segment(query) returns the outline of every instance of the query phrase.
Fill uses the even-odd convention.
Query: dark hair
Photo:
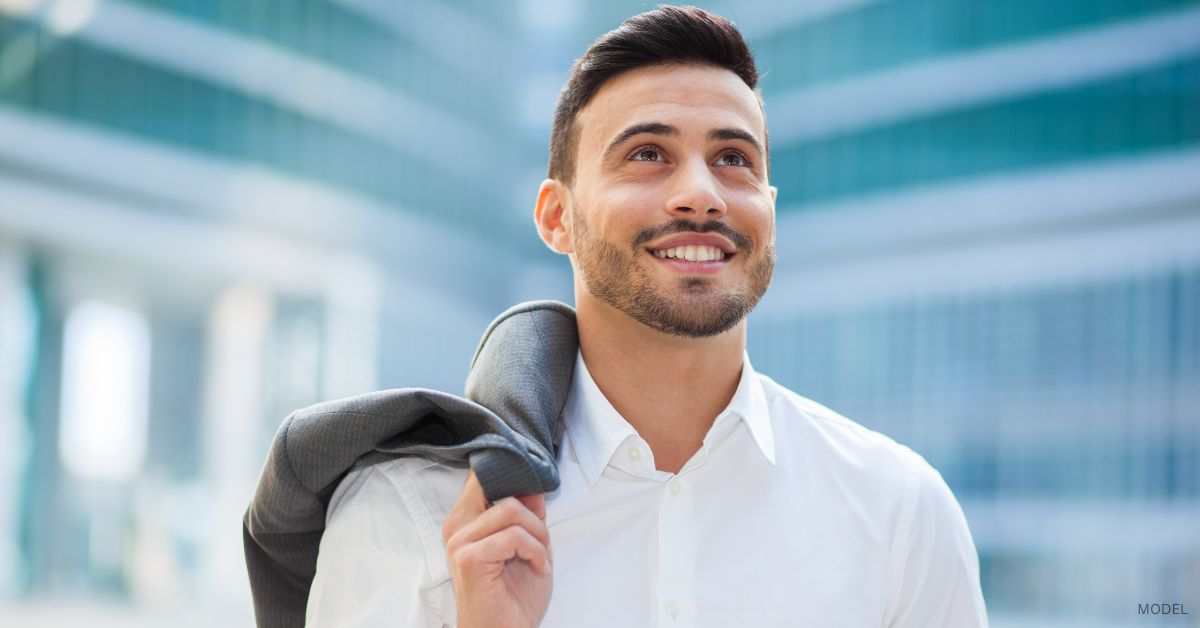
[[[661,5],[657,9],[628,18],[617,28],[598,38],[574,64],[569,77],[558,98],[550,141],[549,177],[570,184],[574,176],[579,130],[575,124],[577,115],[606,81],[624,72],[646,66],[671,63],[709,65],[732,71],[757,93],[758,73],[750,48],[734,24],[725,18],[696,7]]]

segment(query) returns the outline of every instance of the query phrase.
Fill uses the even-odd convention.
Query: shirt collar
[[[631,437],[637,437],[637,432],[616,410],[599,389],[587,368],[580,352],[577,357],[571,386],[565,408],[565,424],[582,470],[590,484],[595,484],[620,446]],[[742,371],[736,391],[729,404],[717,417],[706,441],[729,419],[740,419],[745,423],[762,455],[773,465],[775,461],[775,444],[765,393],[748,357],[744,352]]]
[[[756,444],[764,457],[773,465],[775,464],[775,444],[769,408],[761,382],[750,361],[748,354],[743,353],[743,366],[738,386],[732,399],[721,415],[728,414],[742,419],[749,429]],[[720,414],[717,421],[722,420]]]

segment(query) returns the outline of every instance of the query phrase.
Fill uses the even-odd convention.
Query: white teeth
[[[716,247],[700,245],[688,245],[666,249],[652,251],[657,257],[683,259],[690,261],[709,261],[722,260],[727,256],[724,252]]]

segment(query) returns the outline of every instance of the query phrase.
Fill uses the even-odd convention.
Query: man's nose
[[[671,191],[667,201],[666,212],[674,218],[685,217],[695,220],[701,218],[714,219],[722,217],[727,211],[727,206],[721,194],[720,184],[710,167],[703,159],[698,158],[686,161],[678,166],[671,181]]]

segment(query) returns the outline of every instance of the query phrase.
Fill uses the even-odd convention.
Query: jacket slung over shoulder
[[[493,502],[513,495],[551,492],[558,487],[556,428],[566,402],[578,348],[575,314],[571,306],[550,300],[518,304],[500,315],[485,331],[470,366],[464,397],[429,389],[414,388],[392,389],[318,404],[292,413],[279,428],[243,522],[244,545],[257,624],[261,628],[303,627],[308,593],[316,571],[317,556],[329,502],[341,479],[353,469],[407,454],[468,462],[477,475],[487,498]]]

